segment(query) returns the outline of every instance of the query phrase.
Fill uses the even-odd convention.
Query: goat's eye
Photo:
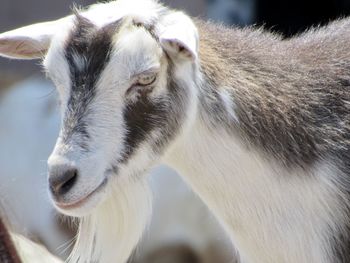
[[[157,76],[155,75],[157,74],[146,74],[144,75],[143,75],[138,78],[137,85],[142,86],[147,86],[153,84],[155,81]]]

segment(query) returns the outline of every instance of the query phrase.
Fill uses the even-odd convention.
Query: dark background
[[[257,0],[256,22],[259,24],[265,24],[267,28],[270,28],[275,31],[283,33],[287,36],[290,36],[296,33],[300,32],[313,25],[323,24],[340,17],[348,16],[350,13],[350,0],[329,0],[325,1],[319,0]]]

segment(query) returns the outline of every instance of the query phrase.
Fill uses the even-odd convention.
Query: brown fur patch
[[[255,147],[269,153],[288,166],[293,166],[297,165],[305,167],[311,164],[318,158],[337,155],[349,148],[350,116],[350,35],[350,20],[344,20],[335,23],[324,29],[311,31],[291,40],[282,40],[277,36],[248,28],[244,30],[230,29],[197,21],[201,36],[200,55],[202,66],[202,70],[209,85],[214,93],[213,88],[226,89],[231,94],[236,106],[236,112],[239,122],[230,128],[239,132],[245,140]]]

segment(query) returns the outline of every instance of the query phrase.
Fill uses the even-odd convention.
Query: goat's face
[[[49,182],[51,195],[58,209],[67,215],[80,216],[88,213],[107,196],[110,183],[116,177],[131,177],[135,181],[157,162],[179,134],[187,121],[195,91],[193,84],[196,66],[197,48],[197,34],[194,26],[188,17],[181,13],[174,13],[157,20],[143,22],[128,16],[98,26],[89,19],[81,15],[74,16],[63,34],[53,36],[44,61],[46,71],[57,87],[61,103],[62,115],[61,131],[54,150],[49,159]],[[187,31],[191,34],[180,32]]]

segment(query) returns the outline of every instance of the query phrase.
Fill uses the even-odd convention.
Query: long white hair
[[[115,177],[114,182],[110,183],[110,187],[106,200],[89,215],[80,219],[78,232],[75,246],[71,255],[67,261],[74,263],[109,262],[123,263],[127,261],[142,235],[145,228],[151,217],[152,207],[151,192],[145,178],[141,178],[133,179],[132,177],[124,178]]]

